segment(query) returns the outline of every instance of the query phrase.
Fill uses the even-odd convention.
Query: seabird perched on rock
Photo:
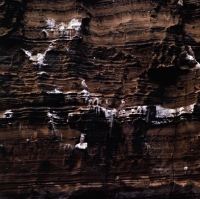
[[[94,104],[97,105],[99,104],[99,98],[96,97],[94,101]]]
[[[142,113],[142,107],[140,106],[138,106],[137,111],[137,113]]]
[[[49,36],[49,32],[48,34],[47,30],[43,29],[42,32],[43,33],[45,38],[47,38]]]
[[[52,118],[53,115],[49,112],[48,111],[47,116],[50,118]]]
[[[81,83],[82,88],[84,89],[88,89],[88,87],[86,83],[85,84],[85,79],[83,79]]]
[[[108,107],[108,100],[105,100],[106,106],[106,110]]]
[[[119,108],[120,110],[124,108],[125,104],[125,100],[123,98],[121,101],[121,104]]]
[[[183,6],[183,0],[178,0],[177,4],[180,6]]]
[[[182,106],[179,110],[179,114],[181,114],[185,113],[185,108],[183,107]]]
[[[194,51],[192,50],[191,46],[188,46],[188,54],[194,57],[195,57]]]
[[[121,101],[122,102],[120,103],[125,105],[125,100],[123,98]]]
[[[133,109],[135,108],[131,109],[131,114],[134,114],[135,113],[135,109]]]
[[[188,169],[187,165],[186,167],[185,165],[184,170],[187,171]]]

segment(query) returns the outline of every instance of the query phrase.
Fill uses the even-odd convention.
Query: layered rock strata
[[[1,15],[0,20],[0,153],[0,193],[2,198],[29,198],[78,198],[82,197],[111,198],[176,198],[180,197],[193,198],[200,198],[199,179],[200,164],[199,155],[199,137],[200,113],[199,96],[200,60],[199,45],[200,37],[199,14],[200,4],[194,0],[100,0],[96,1],[82,0],[65,0],[53,1],[23,0],[9,1],[5,0],[0,2]]]

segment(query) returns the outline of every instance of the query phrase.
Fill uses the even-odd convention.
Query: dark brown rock
[[[31,0],[9,1],[5,0],[0,2],[0,142],[0,197],[21,198],[163,198],[199,198],[199,126],[200,122],[199,107],[200,78],[199,27],[199,11],[200,5],[197,1],[125,0],[73,0],[45,1]]]

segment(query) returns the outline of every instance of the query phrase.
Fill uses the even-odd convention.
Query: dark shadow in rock
[[[40,162],[39,171],[49,171],[51,166],[51,165],[49,161],[50,160],[44,160]]]
[[[133,148],[135,154],[142,155],[143,153],[143,147],[145,138],[147,134],[148,126],[147,122],[141,118],[136,119],[133,123],[134,130],[133,131],[133,138],[132,142]]]
[[[0,145],[0,154],[4,156],[4,158],[7,154],[6,148],[2,145]]]
[[[176,83],[177,81],[177,79],[179,75],[179,70],[175,67],[162,67],[158,68],[154,68],[156,69],[152,68],[150,70],[149,68],[148,75],[150,79],[151,80],[158,83],[160,85],[168,86]]]

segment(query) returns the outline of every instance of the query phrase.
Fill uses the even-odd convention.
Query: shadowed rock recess
[[[0,0],[0,198],[50,198],[71,199],[84,198],[109,199],[142,198],[151,199],[188,198],[195,199],[200,198],[200,56],[200,2],[195,0],[61,0]]]

